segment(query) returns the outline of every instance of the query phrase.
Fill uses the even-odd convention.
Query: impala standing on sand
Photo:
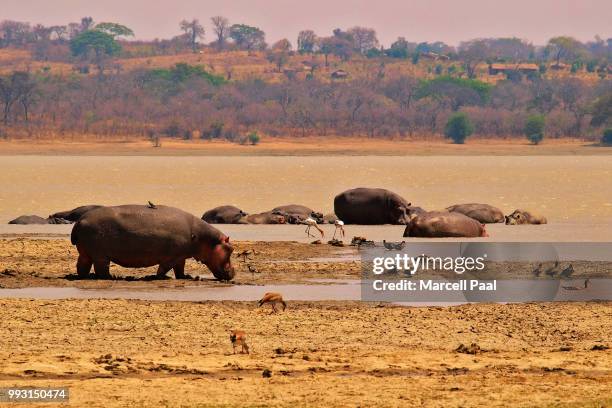
[[[284,312],[286,308],[286,303],[283,299],[281,293],[269,292],[264,294],[264,296],[260,299],[258,303],[258,308],[265,304],[270,304],[272,308],[273,313],[277,312],[276,305],[281,303],[283,307]]]

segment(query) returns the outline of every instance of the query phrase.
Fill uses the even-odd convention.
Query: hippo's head
[[[319,212],[313,211],[310,216],[312,218],[319,223],[324,223],[324,216],[323,214]]]
[[[290,221],[290,217],[291,217],[289,214],[277,212],[278,213],[271,213],[269,217],[267,223],[270,224],[285,224]]]
[[[520,225],[529,223],[528,217],[526,215],[524,211],[520,210],[515,210],[512,214],[505,216],[505,224],[508,225]]]
[[[231,255],[233,251],[233,247],[229,240],[229,236],[221,235],[220,239],[215,242],[205,241],[201,241],[198,251],[198,253],[193,257],[200,262],[204,263],[218,280],[231,280],[235,275],[235,271],[231,263]]]
[[[409,208],[411,207],[411,203],[406,203],[407,205],[403,203],[399,203],[391,208],[390,211],[391,224],[397,224],[404,225],[410,223],[410,215]]]

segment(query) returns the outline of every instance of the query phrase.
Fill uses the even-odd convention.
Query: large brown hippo
[[[337,195],[334,200],[334,211],[337,217],[347,224],[379,225],[382,224],[406,224],[409,220],[410,214],[417,214],[424,211],[418,207],[414,207],[402,197],[395,193],[385,189],[375,188],[357,188],[345,191]]]
[[[225,205],[223,206],[219,206],[207,211],[202,215],[201,219],[209,223],[216,224],[235,224],[239,223],[242,218],[249,214],[240,209],[234,206],[230,205]]]
[[[487,237],[488,235],[484,225],[476,220],[458,212],[433,211],[419,214],[412,217],[403,234],[404,237],[428,237],[432,238],[451,237]]]
[[[246,216],[241,219],[239,223],[244,224],[286,224],[286,217],[280,214],[276,214],[270,211],[257,214],[251,214]]]
[[[470,203],[468,204],[460,204],[451,206],[446,208],[449,212],[455,212],[463,214],[482,223],[499,223],[504,222],[504,213],[499,209],[488,204]]]
[[[323,214],[315,211],[308,207],[301,205],[292,204],[276,207],[270,211],[275,214],[279,214],[285,216],[287,223],[294,224],[298,224],[302,222],[308,218],[312,218],[319,223],[323,223]]]
[[[88,276],[92,265],[98,278],[109,278],[109,263],[113,262],[124,267],[147,267],[159,265],[157,273],[161,277],[173,268],[176,279],[185,278],[184,269],[186,259],[193,258],[206,265],[218,280],[230,280],[236,275],[230,260],[233,249],[228,237],[204,221],[188,213],[176,208],[158,205],[154,207],[138,205],[124,205],[112,207],[102,207],[85,213],[72,229],[71,241],[78,249],[77,274],[82,277]]]
[[[538,216],[534,215],[527,211],[518,209],[511,214],[505,217],[505,225],[515,225],[538,224],[547,224],[547,219],[542,216]]]
[[[99,205],[86,205],[84,206],[80,206],[75,208],[71,210],[64,211],[55,213],[50,215],[49,218],[58,218],[63,219],[72,223],[76,222],[80,219],[82,215],[91,210],[102,207]]]
[[[49,218],[43,218],[39,216],[35,215],[24,215],[12,220],[8,222],[8,224],[25,225],[31,225],[54,224],[69,224],[70,222],[61,218],[55,218],[50,216]]]

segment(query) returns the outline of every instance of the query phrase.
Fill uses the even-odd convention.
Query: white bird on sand
[[[344,238],[345,237],[344,222],[338,219],[337,218],[334,222],[335,228],[334,234],[332,239],[335,239],[336,234],[338,230],[340,230],[342,238]]]
[[[318,226],[316,220],[310,217],[309,217],[302,221],[302,224],[308,225],[305,231],[308,236],[310,236],[314,237],[314,235],[310,234],[310,230],[312,226],[313,227],[319,231],[321,235],[321,237],[324,237],[324,233],[322,229]]]

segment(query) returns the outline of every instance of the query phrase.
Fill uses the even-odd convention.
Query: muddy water
[[[334,195],[345,189],[358,186],[375,186],[389,188],[401,194],[414,203],[428,209],[437,209],[459,202],[487,202],[508,211],[521,207],[545,214],[552,223],[612,223],[612,159],[608,156],[473,156],[391,157],[364,156],[256,157],[220,157],[2,156],[0,160],[0,224],[23,213],[44,215],[83,204],[111,204],[156,202],[180,207],[199,215],[206,209],[222,204],[235,204],[250,212],[267,210],[281,204],[301,203],[326,212],[332,212]]]
[[[63,299],[132,299],[158,301],[221,301],[225,300],[238,301],[257,301],[266,292],[281,292],[286,301],[355,301],[362,300],[362,285],[371,285],[371,281],[363,283],[357,280],[327,280],[325,285],[321,283],[284,285],[233,285],[214,287],[187,287],[179,289],[151,290],[140,290],[121,288],[99,289],[84,289],[69,287],[37,287],[17,289],[0,289],[0,298]],[[444,294],[412,293],[394,298],[379,296],[382,301],[396,300],[400,304],[409,306],[448,305],[482,301],[522,302],[542,300],[567,301],[612,300],[612,279],[592,279],[590,288],[583,290],[566,290],[560,287],[560,280],[543,280],[539,281],[523,280],[498,281],[500,292],[490,296],[484,295],[474,295],[469,292],[445,292]],[[580,287],[584,281],[568,281],[562,284]],[[366,296],[365,300],[376,300]],[[542,299],[543,293],[547,298]]]
[[[587,221],[580,222],[570,221],[559,221],[544,225],[522,226],[508,226],[501,224],[487,224],[488,238],[468,239],[471,241],[524,242],[590,242],[594,241],[607,242],[612,241],[612,219],[606,223]],[[219,229],[236,241],[295,241],[305,243],[312,242],[315,238],[307,236],[304,231],[304,227],[299,225],[216,225]],[[13,238],[17,237],[40,238],[48,239],[53,238],[67,239],[73,225],[16,225],[0,224],[0,238]],[[390,240],[399,241],[407,239],[402,237],[405,227],[389,225],[377,226],[349,225],[345,227],[346,233],[345,244],[354,236],[363,236],[375,241]],[[326,237],[325,241],[334,235],[334,225],[321,225]],[[457,239],[448,238],[444,239],[436,239],[436,241],[466,241],[465,237]],[[409,242],[422,241],[430,242],[435,240],[427,239],[410,238]]]

